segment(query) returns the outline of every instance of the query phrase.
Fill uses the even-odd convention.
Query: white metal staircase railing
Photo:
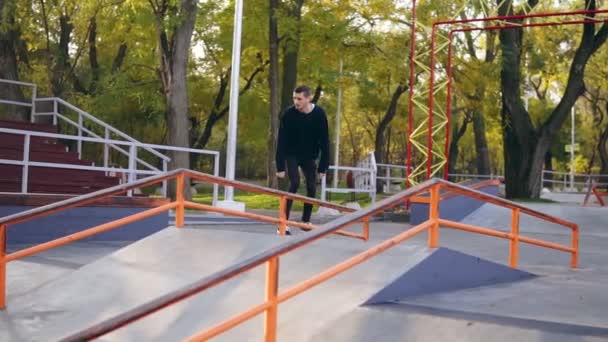
[[[27,87],[32,89],[32,94],[30,102],[17,101],[4,99],[0,98],[0,104],[15,105],[17,106],[28,107],[31,109],[32,118],[35,111],[35,102],[37,91],[37,85],[32,83],[23,82],[11,80],[4,79],[0,79],[0,83],[9,84],[11,85]]]
[[[60,98],[55,97],[37,98],[37,88],[35,84],[10,80],[0,79],[0,83],[31,88],[31,102],[26,102],[0,99],[0,104],[22,106],[31,108],[31,122],[35,122],[36,117],[51,116],[54,125],[64,122],[76,130],[76,135],[46,133],[0,128],[0,133],[24,135],[23,160],[19,161],[0,159],[0,164],[23,165],[23,173],[21,189],[23,193],[27,193],[27,171],[30,166],[52,167],[61,168],[104,171],[108,174],[118,172],[128,175],[128,182],[136,181],[138,175],[151,175],[166,172],[171,158],[158,151],[171,151],[213,156],[213,174],[219,176],[219,169],[220,155],[218,151],[177,147],[143,143],[85,111]],[[83,142],[103,144],[103,166],[74,165],[61,163],[50,163],[34,162],[29,160],[30,142],[32,136],[46,137],[76,141],[78,156],[82,158]],[[128,167],[117,167],[110,165],[110,150],[116,151],[128,158]],[[160,169],[141,158],[141,151],[147,152],[158,159],[162,165]],[[213,202],[217,203],[218,189],[217,184],[213,189]],[[50,104],[52,111],[40,111],[45,103]],[[167,195],[166,183],[164,182],[162,192],[163,196]],[[103,132],[103,137],[92,130],[100,128]],[[62,110],[67,109],[75,113],[76,118]],[[87,124],[92,124],[96,127],[87,128]]]

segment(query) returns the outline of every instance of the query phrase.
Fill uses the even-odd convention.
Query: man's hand
[[[321,178],[325,177],[326,174],[321,172],[319,172],[319,177]]]
[[[276,175],[278,178],[284,178],[285,176],[285,172],[283,171],[281,172],[277,172]]]

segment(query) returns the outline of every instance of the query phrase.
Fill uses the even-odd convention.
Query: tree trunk
[[[165,89],[166,99],[166,105],[168,116],[168,144],[172,146],[183,147],[189,147],[189,125],[188,104],[187,77],[189,56],[191,39],[196,18],[197,4],[196,0],[181,0],[180,15],[181,19],[176,27],[172,37],[172,42],[169,54],[165,54],[165,57],[170,56],[169,60],[165,62],[169,77],[165,81],[168,87]],[[183,152],[174,152],[169,154],[171,158],[170,169],[184,168],[189,170],[190,166],[189,153]],[[189,181],[186,181],[184,187],[184,194],[191,199],[190,186]]]
[[[60,38],[56,53],[56,59],[51,72],[51,90],[54,97],[63,97],[64,93],[64,81],[66,72],[69,68],[69,46],[71,39],[71,35],[73,28],[70,17],[64,14],[60,16],[59,20],[60,24]]]
[[[544,166],[544,170],[547,171],[553,171],[553,156],[550,150],[545,155]],[[553,173],[549,172],[542,178],[546,181],[546,184],[541,184],[542,187],[546,187],[552,190],[553,186]]]
[[[477,173],[480,175],[489,175],[491,171],[489,151],[487,140],[485,133],[485,122],[482,114],[477,108],[473,113],[472,117],[474,132],[476,153],[477,157]]]
[[[456,165],[458,158],[459,153],[459,149],[458,145],[459,141],[465,134],[468,126],[471,121],[470,119],[470,115],[465,115],[462,123],[460,127],[456,126],[454,128],[450,142],[450,146],[448,160],[448,174],[452,174],[457,173]]]
[[[269,134],[267,142],[268,153],[267,158],[267,185],[272,188],[278,188],[278,181],[276,175],[277,168],[275,159],[278,136],[280,108],[279,105],[279,48],[278,25],[276,16],[279,3],[279,0],[269,0],[269,7],[269,72],[268,79],[270,98],[270,111]]]
[[[10,1],[0,0],[0,78],[12,80],[19,80],[17,56],[15,52],[19,43],[19,32],[15,27],[15,22],[14,13],[15,7],[14,3]],[[22,90],[19,86],[0,83],[0,99],[22,102],[26,102]],[[13,120],[26,121],[29,117],[29,107],[10,105],[2,105],[2,110],[0,110],[0,114],[6,109],[5,118]]]
[[[600,136],[599,142],[597,148],[601,163],[600,174],[604,175],[608,175],[608,125],[603,131]],[[608,183],[608,177],[603,177],[599,179],[599,183]],[[604,186],[606,189],[608,186]]]
[[[390,123],[396,114],[398,101],[402,94],[407,91],[408,87],[402,84],[398,85],[393,94],[390,102],[386,112],[376,129],[375,140],[375,158],[377,163],[383,163],[386,159],[386,140],[385,133]]]
[[[386,112],[376,129],[375,142],[375,150],[374,152],[376,163],[384,163],[387,159],[387,146],[385,133],[393,118],[396,116],[398,101],[402,94],[407,91],[408,87],[402,84],[398,85],[393,94]],[[382,183],[377,183],[377,192],[382,192]]]
[[[115,57],[112,66],[112,70],[111,68],[112,74],[113,74],[119,71],[123,63],[126,56],[127,50],[128,47],[126,43],[121,43],[121,44]]]
[[[323,88],[320,82],[315,89],[314,92],[311,102],[317,104],[322,96]]]
[[[97,35],[97,29],[96,18],[92,17],[90,20],[90,25],[88,41],[89,49],[89,62],[91,69],[92,78],[89,87],[89,94],[95,94],[100,75],[100,67],[98,62],[97,53],[96,39]]]
[[[301,29],[300,25],[301,21],[302,7],[305,0],[291,0],[288,10],[289,15],[295,23],[293,26],[293,32],[285,32],[285,42],[283,46],[283,68],[281,102],[281,108],[286,108],[292,105],[293,101],[293,90],[295,89],[297,81],[298,63],[298,58],[300,42]]]
[[[511,198],[531,198],[530,186],[531,176],[530,171],[536,144],[538,139],[530,117],[525,109],[520,96],[521,72],[521,61],[523,30],[519,28],[500,30],[499,36],[501,48],[503,52],[501,74],[502,105],[501,118],[503,129],[504,160],[505,164],[506,197]],[[504,1],[500,7],[499,13],[505,7],[509,8],[509,13],[500,13],[511,16],[513,12],[510,1]]]

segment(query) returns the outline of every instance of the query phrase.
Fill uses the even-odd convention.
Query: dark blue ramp
[[[459,195],[443,200],[439,204],[439,210],[441,218],[454,221],[460,221],[467,216],[482,206],[485,202],[463,195]],[[410,209],[410,223],[413,225],[417,225],[429,219],[429,204],[425,203],[412,203]],[[497,196],[499,193],[499,187],[496,185],[488,185],[488,186],[477,189],[478,191]],[[475,184],[476,182],[459,183],[465,186],[469,186]],[[428,197],[428,194],[427,194],[421,197]]]
[[[150,208],[100,207],[75,207],[43,217],[9,226],[7,230],[7,243],[9,247],[22,244],[36,244],[45,242],[71,234],[102,224],[141,212]],[[162,213],[88,238],[82,241],[135,241],[157,232],[167,227],[169,219],[168,213]],[[0,206],[0,217],[6,216],[34,208],[27,206]]]
[[[369,305],[391,303],[417,296],[452,291],[524,280],[536,277],[536,275],[466,254],[446,248],[439,248],[428,257],[370,298],[364,305]]]

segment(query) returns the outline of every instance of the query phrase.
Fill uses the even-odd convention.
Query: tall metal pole
[[[231,72],[230,94],[229,117],[228,135],[227,142],[226,165],[226,178],[229,180],[235,180],[235,175],[236,149],[237,139],[238,111],[239,90],[240,68],[241,41],[242,25],[243,0],[235,0],[234,27]],[[231,187],[225,187],[225,201],[232,201],[234,197],[234,189]]]
[[[574,164],[575,142],[575,107],[573,106],[571,110],[571,129],[570,160],[570,189],[574,191]]]
[[[407,144],[406,149],[407,153],[406,160],[406,187],[411,186],[411,171],[413,171],[412,160],[412,137],[414,121],[413,122],[414,108],[414,87],[416,74],[415,70],[416,44],[416,23],[417,19],[416,8],[416,0],[412,0],[411,36],[410,39],[410,52],[409,59],[410,67],[409,91],[408,114],[408,121]]]
[[[336,118],[335,137],[335,141],[334,164],[336,168],[335,172],[333,178],[333,187],[336,188],[338,187],[338,179],[339,171],[336,167],[339,167],[339,162],[340,140],[341,123],[342,107],[342,87],[340,82],[338,88],[337,109]],[[341,78],[343,71],[343,61],[344,60],[340,59],[339,72]]]

